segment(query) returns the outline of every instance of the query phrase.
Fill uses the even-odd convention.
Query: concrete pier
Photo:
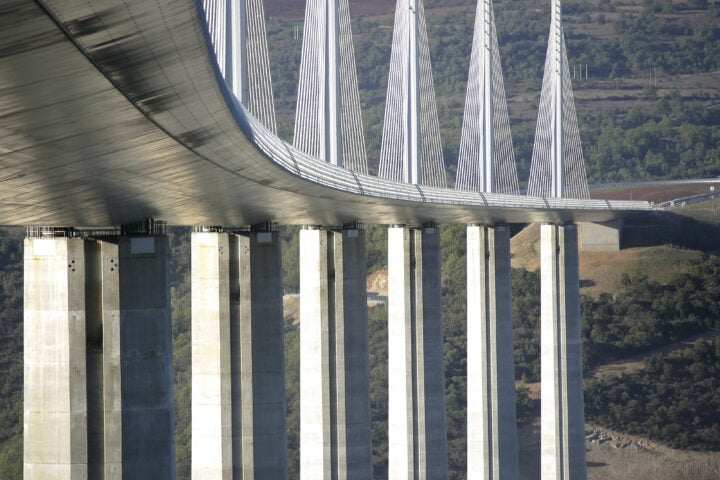
[[[389,479],[446,479],[448,474],[444,392],[443,336],[441,314],[440,255],[440,230],[436,227],[411,228],[402,226],[391,226],[388,231],[388,319],[389,415],[388,424],[389,446]]]
[[[123,479],[175,479],[174,420],[172,334],[169,298],[167,262],[169,251],[167,236],[118,237],[120,325],[123,441]],[[113,272],[113,258],[108,258],[105,267]]]
[[[53,478],[59,480],[88,478],[85,304],[85,265],[84,240],[74,238],[42,239],[26,238],[24,249],[24,480]]]
[[[514,373],[513,331],[511,296],[510,237],[509,227],[501,226],[494,227],[469,225],[467,229],[467,443],[468,447],[467,460],[468,479],[499,480],[516,480],[519,475]]]
[[[264,231],[238,234],[199,231],[192,234],[192,475],[196,479],[285,479],[287,475],[287,452],[285,407],[283,319],[282,312],[282,283],[279,233]]]
[[[300,233],[300,473],[302,480],[363,480],[372,478],[372,458],[369,383],[369,368],[365,244],[364,230],[349,228],[337,231],[306,227]]]
[[[541,476],[543,480],[582,480],[587,478],[585,447],[579,291],[578,232],[575,224],[560,225],[544,224],[541,228]]]
[[[79,479],[92,478],[175,479],[173,386],[170,313],[167,286],[167,239],[163,236],[120,236],[95,240],[63,237],[27,238],[25,242],[25,405],[24,479]]]

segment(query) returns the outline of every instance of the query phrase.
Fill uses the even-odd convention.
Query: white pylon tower
[[[510,279],[510,235],[507,226],[485,225],[468,225],[467,230],[467,479],[472,480],[517,480],[519,476],[514,376],[512,305]],[[491,0],[478,0],[456,183],[458,189],[491,193],[519,193],[516,170]]]
[[[358,83],[351,28],[348,0],[307,0],[306,9],[294,136],[294,145],[301,150],[326,162],[362,173],[367,173],[367,159],[363,133]]]
[[[446,182],[436,103],[435,98],[423,2],[422,0],[398,0],[396,8],[392,49],[380,159],[379,177],[414,184],[445,187]]]
[[[562,9],[560,0],[552,0],[552,18],[536,132],[528,188],[528,196],[540,196],[580,198],[589,198],[587,179],[575,107],[562,22]]]
[[[541,224],[541,318],[540,322],[541,340],[541,479],[546,480],[586,480],[587,474],[585,444],[579,280],[578,233],[576,224]],[[564,198],[588,198],[589,194],[573,97],[562,25],[561,0],[552,0],[552,20],[528,191],[528,195]]]
[[[202,0],[211,38],[220,70],[238,101],[244,106],[270,130],[276,134],[276,123],[263,6],[262,0]]]
[[[518,194],[519,188],[503,79],[492,2],[491,0],[479,0],[477,6],[473,43],[458,163],[458,171],[455,188],[465,190]]]

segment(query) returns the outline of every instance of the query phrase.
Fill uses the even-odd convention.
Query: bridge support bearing
[[[578,232],[575,224],[555,225],[541,225],[541,476],[543,480],[582,480],[587,478],[585,446],[579,292]]]
[[[409,228],[392,226],[388,231],[388,317],[389,415],[388,424],[389,446],[389,478],[398,479],[426,478],[431,479],[447,479],[447,449],[444,392],[443,338],[441,316],[440,253],[440,230],[436,227]]]
[[[467,231],[467,404],[468,479],[516,480],[518,476],[518,454],[514,373],[513,330],[511,300],[510,236],[509,229],[504,226],[493,227],[469,225]]]
[[[369,382],[369,365],[365,246],[365,235],[362,229],[350,228],[339,231],[306,228],[300,231],[300,398],[300,474],[302,480],[363,479],[372,478],[372,457]]]
[[[153,237],[112,237],[101,241],[77,238],[26,238],[25,243],[25,456],[24,475],[25,479],[46,478],[167,479],[175,479],[173,382],[169,298],[167,292],[167,239],[163,236]]]
[[[264,231],[236,234],[208,231],[192,233],[192,477],[196,479],[283,479],[287,477],[287,448],[285,410],[284,355],[280,242],[278,232]]]

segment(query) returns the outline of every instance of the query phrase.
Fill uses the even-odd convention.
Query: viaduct
[[[445,479],[447,475],[441,308],[439,224],[467,224],[468,479],[518,479],[510,277],[509,224],[541,222],[542,342],[542,479],[586,479],[581,362],[577,223],[598,224],[652,209],[649,203],[589,200],[567,65],[560,0],[551,0],[549,43],[528,195],[518,191],[491,0],[479,0],[457,182],[453,189],[446,186],[422,0],[398,0],[379,175],[368,175],[347,0],[307,0],[294,142],[288,145],[276,133],[261,0],[4,0],[0,6],[0,225],[27,227],[24,258],[24,479],[175,479],[171,332],[165,223],[192,227],[192,479],[285,479],[287,474],[281,262],[277,224],[301,225],[301,479],[372,479],[370,426],[364,224],[388,225],[389,317],[389,475],[391,479]]]

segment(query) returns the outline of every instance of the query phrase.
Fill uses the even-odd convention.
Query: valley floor
[[[628,435],[591,425],[586,425],[586,440],[588,471],[588,480],[717,480],[720,476],[720,452],[696,452],[675,450],[638,437]],[[522,480],[540,480],[540,447],[539,424],[522,427],[520,434],[520,464]]]

